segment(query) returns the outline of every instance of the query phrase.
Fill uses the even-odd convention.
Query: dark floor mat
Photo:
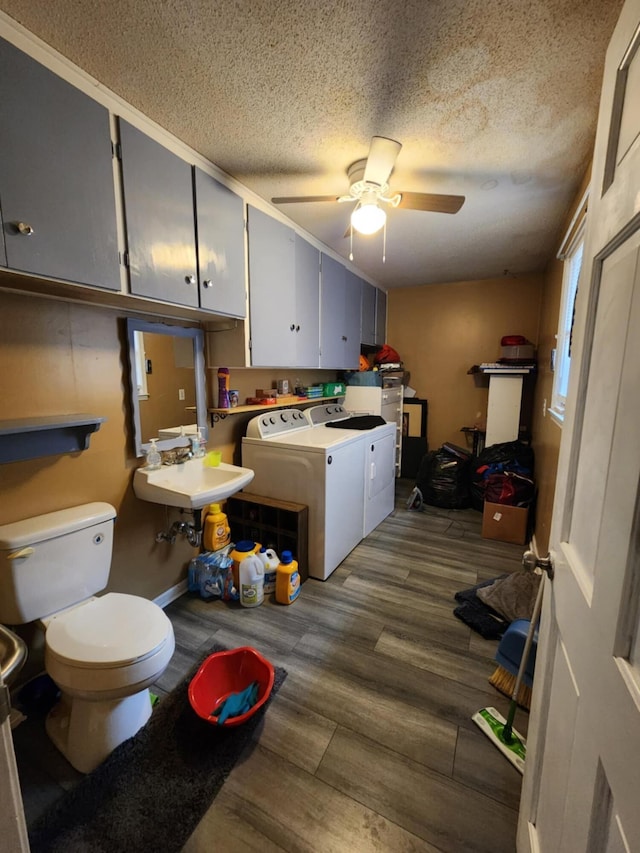
[[[236,727],[216,728],[198,717],[189,704],[187,689],[197,665],[174,690],[160,702],[146,726],[132,738],[120,745],[95,771],[84,778],[35,823],[28,834],[32,853],[90,853],[129,853],[133,850],[157,850],[169,853],[180,851],[222,786],[261,720],[270,700],[244,724]],[[286,679],[286,670],[276,666],[272,697]],[[224,647],[215,645],[204,657]]]

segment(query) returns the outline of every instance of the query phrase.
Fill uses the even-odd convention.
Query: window
[[[574,316],[579,277],[583,259],[586,205],[586,196],[582,202],[566,236],[558,256],[564,263],[563,282],[558,330],[552,365],[554,376],[551,405],[549,411],[552,418],[561,425],[564,419],[571,364],[571,347]]]

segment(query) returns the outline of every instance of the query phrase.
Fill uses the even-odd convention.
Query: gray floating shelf
[[[0,463],[8,463],[27,460],[52,455],[77,452],[88,449],[91,434],[97,431],[106,418],[85,414],[73,414],[70,415],[49,416],[0,421]]]

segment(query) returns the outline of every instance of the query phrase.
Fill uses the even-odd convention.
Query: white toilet
[[[112,554],[115,509],[107,503],[95,502],[0,526],[0,622],[11,626],[39,620],[45,630],[45,669],[61,691],[61,698],[48,715],[45,726],[52,741],[78,771],[88,774],[103,761],[117,745],[135,734],[151,716],[151,703],[148,689],[163,673],[173,655],[175,644],[172,625],[159,605],[138,596],[113,593],[95,597],[107,585]]]

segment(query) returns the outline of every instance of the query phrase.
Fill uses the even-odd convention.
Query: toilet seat
[[[117,593],[109,593],[101,597],[92,599],[51,619],[45,635],[48,656],[75,668],[100,669],[120,668],[142,661],[156,654],[172,634],[171,623],[159,606],[149,600],[136,596]]]

